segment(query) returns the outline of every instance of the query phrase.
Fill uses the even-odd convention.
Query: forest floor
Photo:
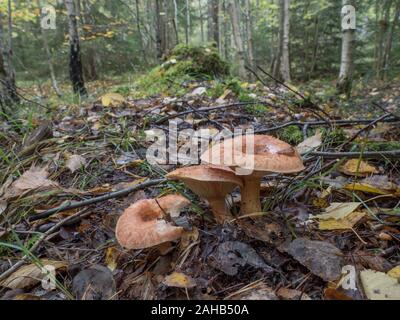
[[[191,81],[179,86],[179,92],[166,90],[162,95],[146,95],[146,88],[137,87],[134,82],[126,78],[92,82],[87,85],[92,97],[80,103],[66,97],[61,101],[51,95],[49,86],[27,86],[21,94],[35,102],[22,109],[18,118],[0,123],[1,154],[0,225],[0,295],[4,299],[214,299],[334,299],[399,298],[400,258],[400,128],[397,108],[400,104],[400,81],[381,86],[357,85],[350,100],[332,95],[334,82],[314,82],[288,88],[272,82],[255,84],[236,81]],[[180,129],[233,129],[253,127],[257,132],[276,136],[303,150],[306,170],[295,176],[272,175],[263,179],[262,198],[265,214],[240,218],[224,225],[217,225],[208,207],[180,183],[165,181],[141,189],[143,183],[164,178],[166,173],[176,169],[171,165],[152,166],[144,157],[151,142],[145,140],[147,130],[169,128],[166,116],[178,119]],[[182,193],[194,204],[175,222],[186,229],[180,242],[164,244],[147,250],[129,251],[118,246],[114,234],[116,221],[126,208],[136,201],[176,192]],[[57,275],[56,290],[48,291],[39,282],[44,278],[40,265],[53,266]],[[47,210],[63,205],[109,195],[109,199],[50,214]],[[354,287],[344,286],[342,271],[347,270],[351,274],[354,267]],[[232,196],[233,212],[237,213],[240,196],[237,190]],[[116,198],[114,192],[128,189],[134,191]]]

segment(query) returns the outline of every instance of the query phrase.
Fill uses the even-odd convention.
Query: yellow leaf
[[[367,162],[358,160],[359,159],[352,159],[345,163],[343,166],[339,167],[339,171],[347,175],[356,176],[364,176],[378,173],[378,170],[374,167],[368,164]]]
[[[385,190],[377,188],[371,185],[363,183],[354,183],[352,184],[348,184],[343,187],[346,189],[352,191],[360,191],[362,192],[374,194],[385,195],[391,194],[391,193]]]
[[[336,219],[337,220],[343,219],[349,215],[357,209],[360,205],[360,203],[356,202],[352,202],[348,203],[332,203],[331,206],[326,209],[324,214],[318,215],[315,218],[322,220]]]
[[[101,97],[101,99],[103,106],[108,107],[112,106],[111,107],[120,105],[126,102],[125,98],[121,95],[117,93],[107,93]]]
[[[191,277],[185,275],[185,274],[177,272],[175,272],[170,275],[165,277],[165,280],[162,282],[166,285],[170,287],[185,288],[192,288],[196,286],[195,282],[194,281]]]
[[[108,247],[106,251],[105,261],[107,265],[108,269],[109,269],[112,271],[114,271],[117,267],[117,261],[119,254],[118,249],[117,251],[116,247]]]
[[[399,280],[400,280],[400,265],[396,267],[389,271],[388,274],[390,277],[395,278]]]
[[[319,229],[322,230],[345,230],[353,228],[353,226],[363,218],[366,214],[365,212],[357,212],[357,211],[350,214],[346,217],[342,219],[336,220],[338,219],[334,219],[324,220],[319,222]]]
[[[391,277],[384,273],[371,270],[365,270],[360,273],[361,280],[366,296],[371,300],[400,300],[400,284],[397,279]]]

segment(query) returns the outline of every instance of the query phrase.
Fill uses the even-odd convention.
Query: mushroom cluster
[[[241,213],[245,215],[261,212],[260,192],[261,178],[270,173],[296,173],[304,170],[303,160],[296,149],[284,142],[271,136],[263,135],[247,135],[228,139],[209,148],[201,157],[202,162],[207,164],[177,170],[167,175],[167,178],[182,181],[194,192],[202,198],[208,201],[218,222],[222,223],[232,217],[225,206],[225,197],[238,185],[241,189]]]
[[[217,222],[222,224],[233,218],[226,204],[226,197],[237,187],[241,187],[241,213],[245,215],[261,212],[260,187],[262,177],[270,173],[294,173],[302,171],[304,167],[301,157],[294,147],[271,136],[259,135],[248,135],[228,139],[209,148],[200,158],[204,164],[197,166],[182,168],[168,174],[167,179],[181,181],[202,199],[206,200],[211,208]],[[128,249],[143,249],[179,239],[183,233],[183,228],[174,226],[165,220],[168,217],[178,217],[181,211],[190,205],[190,201],[179,195],[169,195],[161,198],[138,201],[127,209],[118,221],[116,229],[116,238],[121,245]]]

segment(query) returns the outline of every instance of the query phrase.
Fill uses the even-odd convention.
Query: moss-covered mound
[[[178,45],[172,52],[167,61],[161,65],[154,68],[147,74],[142,76],[139,80],[137,89],[144,95],[173,94],[178,96],[185,93],[185,89],[182,86],[182,84],[193,81],[206,80],[211,80],[217,78],[224,78],[229,76],[229,64],[223,60],[218,53],[215,47],[211,46],[192,46]]]

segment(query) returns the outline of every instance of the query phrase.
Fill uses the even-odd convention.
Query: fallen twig
[[[108,200],[125,196],[133,192],[153,186],[166,182],[166,179],[159,179],[157,180],[152,180],[121,190],[114,192],[108,193],[104,195],[97,197],[78,202],[67,202],[60,206],[43,212],[37,215],[33,216],[27,220],[31,222],[50,217],[52,215],[57,213],[79,208]]]
[[[317,151],[309,153],[309,155],[317,156],[320,157],[333,159],[338,158],[336,159],[345,158],[359,158],[361,157],[365,159],[373,159],[390,158],[394,158],[400,160],[400,150],[394,150],[393,151],[389,151],[367,152],[317,152]]]
[[[10,275],[16,271],[25,264],[29,257],[29,255],[33,254],[42,242],[49,236],[63,226],[69,222],[85,214],[87,210],[85,209],[84,209],[60,221],[41,235],[40,236],[33,246],[29,249],[29,254],[24,255],[19,261],[10,267],[7,271],[3,272],[0,276],[0,282],[4,280]]]

